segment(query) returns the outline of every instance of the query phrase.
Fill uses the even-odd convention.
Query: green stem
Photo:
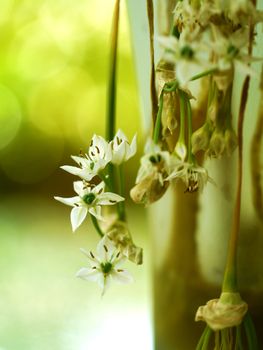
[[[111,40],[111,45],[109,61],[110,61],[109,69],[108,96],[107,120],[106,127],[106,139],[109,141],[113,139],[115,132],[116,96],[116,87],[117,65],[117,56],[118,38],[119,20],[119,16],[120,0],[116,0],[113,17],[112,33]]]
[[[103,231],[101,229],[97,220],[95,216],[91,215],[90,215],[92,222],[97,232],[100,236],[101,237],[105,236],[104,235]]]
[[[161,126],[161,119],[163,107],[163,90],[162,90],[159,101],[159,106],[155,123],[153,135],[153,140],[155,144],[158,144],[160,134]]]
[[[188,155],[187,161],[190,163],[193,163],[194,159],[194,157],[192,153],[192,145],[191,141],[192,135],[192,111],[191,104],[189,99],[187,99],[187,109],[188,127],[188,147],[187,151]]]
[[[210,69],[206,71],[204,71],[194,76],[189,80],[192,81],[199,79],[203,77],[211,74],[216,72],[217,70],[217,68],[212,68],[214,69]]]
[[[181,143],[185,144],[185,95],[182,91],[178,91],[179,93],[179,97],[180,115],[180,128],[178,140]]]
[[[124,181],[124,177],[123,164],[120,164],[117,168],[118,179],[119,195],[121,195],[123,198],[125,193]],[[122,201],[118,203],[118,214],[119,218],[121,221],[125,221],[126,218],[125,205],[124,201]]]

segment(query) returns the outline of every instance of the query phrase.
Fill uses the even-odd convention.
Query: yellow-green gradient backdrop
[[[141,268],[126,263],[136,279],[132,286],[114,285],[101,300],[99,287],[95,284],[75,278],[76,271],[87,263],[79,248],[94,249],[99,240],[88,219],[74,235],[71,231],[69,215],[71,209],[52,199],[54,195],[73,196],[72,182],[77,179],[58,168],[62,165],[74,163],[69,156],[87,148],[93,133],[104,135],[109,44],[113,0],[1,0],[0,7],[0,269],[1,273],[0,288],[0,350],[51,350],[128,349],[150,350],[149,279],[145,211],[137,208],[128,201],[130,225],[136,243],[146,248],[145,263]],[[122,5],[119,50],[117,123],[130,139],[137,131],[141,150],[142,139],[135,72],[133,64],[126,8]],[[126,165],[126,186],[128,191],[134,181],[139,160],[137,156]]]

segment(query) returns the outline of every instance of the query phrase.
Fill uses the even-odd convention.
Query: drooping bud
[[[130,194],[131,197],[135,203],[140,204],[148,205],[155,202],[161,198],[164,194],[169,186],[169,182],[167,181],[161,181],[159,176],[157,172],[153,172],[139,182],[131,189]],[[166,176],[167,178],[167,173]]]
[[[210,122],[206,122],[203,126],[196,130],[192,135],[191,141],[192,145],[192,153],[195,154],[199,151],[201,150],[206,151],[208,148],[212,132],[212,126]]]
[[[131,261],[137,264],[142,264],[143,260],[143,252],[142,248],[138,247],[134,244],[126,223],[122,221],[116,221],[109,227],[109,231],[107,232],[107,236],[113,241],[116,247],[120,250],[122,254],[128,258]]]
[[[174,92],[170,92],[168,93],[164,93],[163,98],[162,122],[162,133],[163,137],[167,137],[171,135],[176,128],[178,123],[177,124],[177,120],[179,117],[179,110],[178,106],[179,102],[178,99],[178,95]]]
[[[206,155],[213,158],[221,158],[225,151],[225,140],[224,133],[222,130],[216,129],[215,130],[212,135],[210,141],[209,146],[206,152]]]
[[[237,136],[234,130],[232,128],[230,129],[226,129],[224,136],[225,138],[225,146],[226,154],[229,156],[233,153],[236,148],[238,144]]]

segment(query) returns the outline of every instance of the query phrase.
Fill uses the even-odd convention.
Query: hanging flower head
[[[81,224],[89,213],[95,217],[99,220],[104,220],[101,214],[101,206],[108,205],[113,205],[119,202],[124,200],[124,198],[114,193],[108,192],[104,192],[105,184],[106,183],[102,182],[96,186],[91,186],[83,181],[77,181],[73,183],[75,192],[79,195],[70,198],[54,197],[57,200],[65,204],[73,207],[71,214],[71,222],[73,231],[75,231]]]
[[[116,248],[113,244],[111,240],[105,235],[100,241],[97,246],[97,253],[87,252],[83,249],[80,250],[87,256],[90,266],[81,268],[77,273],[76,276],[86,280],[94,281],[98,283],[102,290],[102,296],[108,288],[110,284],[111,280],[121,283],[130,283],[134,280],[131,275],[128,271],[121,268],[126,259]]]
[[[168,174],[169,170],[169,163],[170,155],[168,151],[162,151],[159,145],[154,144],[152,140],[150,140],[146,143],[145,150],[145,155],[141,159],[141,163],[136,180],[136,184],[130,192],[131,198],[137,203],[141,203],[146,205],[154,202],[160,198],[164,194],[168,187],[169,183],[164,181]]]

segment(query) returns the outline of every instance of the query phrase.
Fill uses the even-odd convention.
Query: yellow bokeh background
[[[60,169],[61,165],[74,165],[71,157],[86,149],[94,133],[104,135],[105,121],[111,21],[114,0],[1,0],[0,23],[0,267],[1,274],[0,289],[0,350],[74,350],[127,349],[150,350],[151,334],[149,306],[149,274],[147,262],[148,249],[145,249],[145,264],[141,268],[128,263],[127,267],[133,274],[136,282],[131,286],[113,286],[102,300],[98,285],[74,278],[78,269],[86,265],[86,260],[78,248],[95,249],[98,238],[88,218],[76,234],[72,234],[69,217],[70,208],[54,200],[53,195],[65,197],[74,195],[72,184],[76,178]],[[130,140],[136,132],[139,140],[139,155],[143,144],[135,71],[127,12],[122,2],[120,26],[117,101],[117,127],[122,128]],[[138,209],[128,201],[130,228],[137,244],[145,248],[147,244],[145,212]],[[127,194],[135,179],[139,159],[138,155],[127,163],[125,170]]]

